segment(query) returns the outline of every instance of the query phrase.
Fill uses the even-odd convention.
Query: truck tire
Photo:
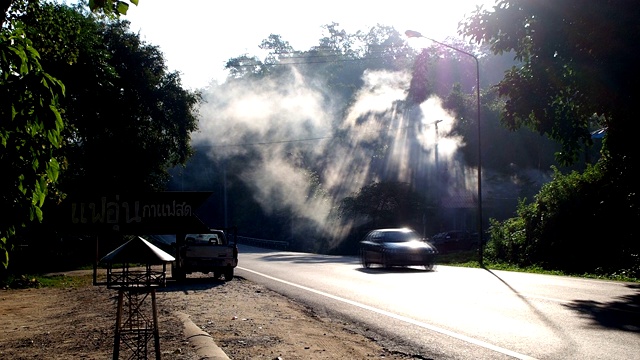
[[[176,281],[184,281],[186,277],[186,274],[182,271],[174,266],[171,267],[171,272],[172,278]]]
[[[184,281],[186,278],[186,274],[181,271],[177,270],[174,272],[172,272],[172,278],[177,281]]]
[[[224,271],[224,280],[226,281],[230,281],[233,279],[234,275],[234,270],[233,268],[229,268]]]

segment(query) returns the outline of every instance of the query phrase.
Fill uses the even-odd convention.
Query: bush
[[[490,240],[486,245],[484,251],[484,256],[488,261],[495,262],[505,262],[509,264],[525,267],[530,265],[530,259],[527,255],[526,246],[526,239],[525,222],[522,217],[508,219],[501,223],[493,219],[491,221],[491,225],[489,229]]]
[[[626,189],[616,186],[616,177],[607,173],[604,164],[594,166],[589,166],[583,173],[573,172],[569,174],[561,174],[556,168],[553,180],[549,183],[544,185],[531,204],[526,204],[523,199],[518,205],[517,216],[501,222],[492,220],[490,230],[491,239],[486,247],[485,255],[489,260],[522,266],[540,266],[547,270],[558,270],[573,274],[587,273],[608,275],[621,273],[630,277],[637,277],[640,273],[640,243],[634,239],[636,229],[630,224],[637,224],[639,219],[637,206]]]

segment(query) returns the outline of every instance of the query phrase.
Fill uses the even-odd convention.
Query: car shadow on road
[[[414,267],[384,267],[378,266],[380,267],[371,267],[369,268],[361,267],[355,270],[365,273],[370,274],[378,274],[399,273],[419,273],[432,272],[436,272],[436,267],[428,270],[424,268]]]
[[[355,264],[359,263],[359,258],[352,256],[346,256],[324,255],[304,253],[295,253],[285,252],[283,253],[273,253],[262,256],[260,260],[271,261],[283,261],[297,263],[327,263],[350,264]]]
[[[593,324],[608,328],[636,333],[640,333],[640,284],[625,284],[625,287],[635,290],[632,294],[625,295],[608,302],[601,302],[589,300],[574,300],[564,306],[569,309],[592,321]]]

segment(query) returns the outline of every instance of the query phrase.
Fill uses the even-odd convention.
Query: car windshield
[[[419,238],[417,234],[415,232],[411,231],[390,231],[385,234],[384,239],[385,242],[407,242],[409,241],[416,240]]]

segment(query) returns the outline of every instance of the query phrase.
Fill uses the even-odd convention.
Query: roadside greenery
[[[39,53],[27,36],[22,22],[15,22],[3,27],[5,11],[3,12],[0,27],[0,167],[3,173],[0,179],[0,262],[5,268],[9,261],[8,251],[11,239],[17,231],[33,221],[42,221],[43,217],[42,209],[50,186],[58,180],[62,159],[54,153],[62,144],[62,132],[64,125],[59,104],[59,97],[64,95],[64,85],[44,70],[41,65]]]
[[[91,273],[80,275],[53,275],[33,274],[11,275],[5,278],[0,279],[0,288],[9,289],[40,288],[46,287],[55,288],[60,288],[64,289],[91,286],[93,283],[93,277]]]
[[[146,43],[128,29],[128,22],[119,19],[119,15],[126,13],[127,3],[122,1],[91,1],[92,13],[83,5],[71,6],[48,2],[16,0],[8,2],[1,19],[7,23],[0,30],[0,141],[0,166],[3,170],[0,195],[0,258],[4,268],[8,266],[10,252],[30,247],[52,249],[50,256],[60,255],[61,237],[51,227],[59,203],[68,197],[80,194],[105,194],[126,191],[163,191],[170,176],[167,170],[185,163],[192,154],[189,135],[197,129],[197,107],[201,96],[196,92],[183,89],[179,74],[168,71],[162,53],[158,47]]]
[[[557,270],[580,274],[586,272],[601,276],[640,278],[640,246],[637,240],[632,238],[632,232],[626,229],[629,225],[614,201],[602,201],[616,191],[611,185],[616,182],[606,178],[599,165],[590,166],[582,173],[574,172],[563,174],[556,170],[552,181],[544,185],[531,203],[520,202],[517,209],[517,216],[501,222],[493,220],[489,232],[492,237],[485,250],[485,256],[488,261],[504,262],[521,267],[539,267],[549,270]]]
[[[0,262],[5,269],[9,263],[9,251],[12,247],[11,241],[18,231],[32,222],[41,222],[44,216],[42,208],[49,194],[49,189],[56,184],[64,159],[55,151],[63,145],[62,132],[65,125],[59,100],[65,93],[65,88],[63,83],[51,75],[41,66],[39,49],[33,46],[32,40],[27,36],[24,22],[19,18],[31,6],[38,6],[39,1],[13,0],[0,2],[0,166],[3,170],[3,174],[0,178],[0,246]],[[127,2],[115,0],[90,0],[90,6],[93,11],[113,17],[126,13],[128,6]],[[129,0],[137,6],[138,0]]]
[[[558,270],[573,274],[591,273],[597,276],[640,278],[640,244],[636,225],[640,220],[640,197],[636,175],[639,163],[634,126],[636,101],[640,88],[636,85],[639,78],[638,55],[629,52],[635,45],[640,28],[637,22],[640,8],[627,1],[597,2],[587,8],[579,0],[548,3],[535,0],[502,0],[490,9],[479,9],[463,23],[462,32],[476,42],[487,44],[495,54],[512,53],[521,64],[512,67],[495,87],[505,103],[501,110],[502,122],[510,130],[528,127],[560,143],[563,149],[555,154],[561,164],[574,164],[585,148],[592,144],[592,131],[603,128],[606,132],[600,158],[597,163],[581,172],[561,173],[556,169],[552,181],[544,186],[531,202],[520,201],[516,216],[501,222],[491,221],[491,241],[487,247],[487,260],[504,262],[522,267],[539,267],[552,271]]]
[[[481,266],[478,260],[478,250],[465,252],[446,254],[440,254],[438,260],[438,264],[442,265],[458,267],[479,268],[484,268],[490,270],[498,270],[519,272],[563,276],[579,277],[584,278],[640,283],[640,277],[620,274],[580,273],[572,273],[560,270],[550,270],[536,265],[526,266],[521,266],[499,261],[486,260],[486,256],[483,260],[483,265]]]

